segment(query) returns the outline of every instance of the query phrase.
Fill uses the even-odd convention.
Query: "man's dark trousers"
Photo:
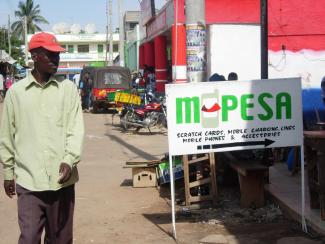
[[[41,243],[41,238],[42,232],[45,226],[47,241],[44,243],[55,244],[69,244],[73,243],[73,218],[75,199],[74,185],[69,186],[56,191],[44,191],[38,192],[30,191],[18,185],[17,184],[16,189],[18,197],[18,220],[21,233],[18,244],[37,244]]]

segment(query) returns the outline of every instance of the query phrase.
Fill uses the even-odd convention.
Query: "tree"
[[[22,49],[21,50],[22,41],[17,38],[18,37],[12,36],[11,37],[11,57],[21,64],[24,64],[24,53]],[[9,53],[8,36],[8,30],[4,28],[0,28],[0,50],[4,50],[8,53]]]
[[[33,0],[26,0],[26,2],[20,1],[18,5],[18,9],[19,10],[15,11],[15,16],[19,18],[19,20],[13,23],[11,26],[14,35],[15,35],[21,39],[23,39],[24,28],[23,19],[26,15],[27,19],[27,33],[29,34],[33,34],[37,31],[42,31],[42,30],[37,24],[43,23],[44,24],[49,24],[49,23],[44,17],[40,15],[40,7],[38,3],[35,7]]]

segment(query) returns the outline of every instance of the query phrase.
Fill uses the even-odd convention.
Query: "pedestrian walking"
[[[34,63],[34,68],[28,77],[12,85],[8,91],[5,99],[2,120],[0,130],[0,158],[3,165],[5,194],[12,199],[17,192],[18,200],[18,220],[20,231],[19,244],[33,244],[40,243],[43,230],[45,228],[46,239],[45,243],[54,244],[68,244],[73,243],[73,218],[75,198],[74,185],[78,180],[77,164],[80,160],[80,156],[84,132],[83,120],[79,97],[76,86],[69,80],[58,81],[54,76],[58,68],[60,58],[59,53],[64,51],[53,35],[46,33],[37,33],[30,39],[29,50]]]
[[[148,92],[150,92],[154,94],[156,91],[156,83],[155,68],[153,66],[149,66],[151,67],[148,67],[148,73],[146,83],[146,90],[147,88]]]
[[[91,95],[93,86],[93,82],[90,76],[90,73],[88,72],[86,72],[83,77],[82,84],[81,92],[82,102],[82,109],[88,113],[91,105]]]
[[[0,102],[4,102],[3,101],[5,94],[4,96],[5,92],[4,94],[5,91],[4,86],[5,81],[4,77],[0,72]]]
[[[80,74],[75,74],[72,79],[75,85],[79,88],[80,76]]]
[[[324,76],[321,81],[321,94],[323,103],[325,106],[325,76]]]
[[[5,89],[7,90],[12,86],[13,82],[13,76],[9,75],[7,75],[5,83]]]

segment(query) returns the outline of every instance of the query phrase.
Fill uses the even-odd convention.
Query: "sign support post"
[[[175,193],[174,178],[173,161],[173,157],[170,153],[169,155],[169,162],[170,180],[171,196],[172,214],[172,228],[173,236],[175,240],[177,239],[176,230],[175,210]]]
[[[304,148],[302,144],[300,147],[300,152],[301,152],[300,156],[301,160],[301,218],[302,230],[306,233],[308,233],[307,224],[306,225],[305,214],[305,169],[304,164],[305,166],[304,153]]]
[[[174,239],[177,240],[176,226],[175,211],[175,195],[174,178],[173,165],[172,156],[169,152],[169,161],[170,179],[170,188],[171,196],[172,214],[172,231]],[[175,66],[177,63],[177,43],[178,17],[178,0],[176,0],[176,18],[175,22],[176,34],[176,41],[175,60]],[[173,74],[173,77],[175,77],[174,83],[177,79],[177,73],[175,68],[175,74]]]

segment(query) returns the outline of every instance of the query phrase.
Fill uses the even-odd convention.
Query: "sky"
[[[105,33],[106,23],[106,0],[34,0],[34,5],[38,4],[40,5],[41,15],[47,19],[50,24],[48,25],[40,25],[44,31],[51,31],[54,24],[65,22],[69,25],[74,24],[79,24],[83,30],[86,24],[95,24],[97,32]],[[8,24],[8,16],[10,13],[11,23],[17,20],[14,15],[14,11],[17,10],[19,1],[25,2],[27,0],[0,0],[0,27],[7,26]],[[140,10],[139,0],[123,0],[123,8],[125,11],[130,10]],[[118,0],[112,0],[113,18],[112,16],[113,26],[113,31],[118,25]],[[155,0],[156,9],[160,9],[167,1],[165,0]]]

